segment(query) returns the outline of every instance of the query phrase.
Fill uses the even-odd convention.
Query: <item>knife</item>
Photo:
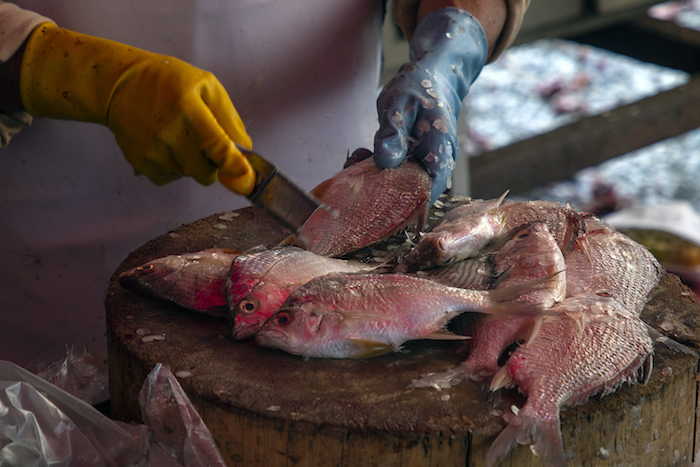
[[[238,149],[247,157],[256,173],[256,182],[252,193],[247,198],[270,214],[278,221],[293,231],[297,233],[315,211],[323,204],[314,196],[300,188],[293,180],[281,172],[278,167],[256,153],[237,145]]]

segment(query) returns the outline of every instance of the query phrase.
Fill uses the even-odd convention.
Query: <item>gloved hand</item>
[[[431,203],[435,201],[446,188],[459,152],[456,125],[462,102],[471,84],[480,72],[487,59],[488,46],[485,34],[479,22],[466,11],[452,7],[434,10],[420,22],[411,40],[409,49],[411,62],[404,64],[397,74],[385,85],[378,98],[377,103],[380,125],[374,141],[374,158],[377,166],[383,168],[396,167],[407,155],[411,155],[421,162],[432,178]]]
[[[136,171],[144,174],[157,184],[164,184],[188,174],[204,185],[214,183],[218,177],[232,191],[246,195],[253,190],[256,173],[234,143],[251,148],[251,141],[238,114],[224,88],[212,74],[171,57],[151,53],[119,43],[77,33],[45,23],[34,30],[30,36],[22,60],[20,76],[20,94],[26,110],[35,117],[47,117],[99,123],[109,127],[127,159]]]

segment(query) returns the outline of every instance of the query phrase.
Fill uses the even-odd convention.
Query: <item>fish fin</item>
[[[281,246],[292,245],[300,246],[297,242],[297,236],[293,234],[288,236],[287,237],[277,244],[277,246]]]
[[[563,313],[575,322],[579,337],[583,336],[584,330],[590,321],[590,317],[585,313],[571,312],[565,312]]]
[[[526,341],[525,346],[527,346],[531,344],[536,338],[539,334],[542,324],[544,320],[543,316],[535,319],[531,329],[530,334]]]
[[[496,287],[504,281],[515,267],[515,265],[512,265],[503,271],[494,275],[493,279],[492,280],[492,287]]]
[[[489,389],[493,392],[505,387],[513,387],[513,381],[511,376],[509,373],[508,367],[509,366],[505,365],[499,369],[493,377],[490,384]]]
[[[538,419],[526,405],[517,415],[511,414],[504,415],[508,425],[498,436],[491,446],[487,455],[487,465],[490,467],[504,459],[517,444],[526,444],[535,443],[530,447],[533,453],[543,458],[545,464],[554,467],[563,467],[567,461],[563,448],[559,416],[546,420]]]
[[[367,339],[351,338],[350,341],[362,351],[357,356],[360,358],[368,358],[398,351],[400,348],[392,344],[388,344],[383,342]]]
[[[591,251],[587,236],[583,236],[576,240],[579,245],[579,246],[587,258],[590,264],[593,265],[594,261]]]
[[[326,191],[333,185],[334,181],[332,178],[324,181],[319,184],[309,192],[318,198],[323,201]]]
[[[501,205],[504,200],[509,193],[510,190],[507,190],[496,200],[497,204],[497,205]]]
[[[500,207],[510,190],[506,190],[499,198],[493,199],[485,202],[489,205],[488,211],[494,212],[495,213],[499,213],[500,211]]]
[[[646,323],[647,330],[650,337],[653,341],[665,344],[666,346],[675,351],[698,358],[698,354],[694,350],[687,346],[669,337],[664,335]]]
[[[431,387],[437,390],[446,389],[458,384],[465,379],[467,375],[462,370],[460,365],[456,367],[453,367],[443,372],[422,374],[419,379],[415,379],[409,384],[407,388]]]
[[[638,371],[638,377],[637,382],[646,385],[650,378],[653,368],[653,354],[650,353],[646,358],[644,362]]]
[[[443,329],[444,330],[439,330],[432,333],[428,335],[421,337],[421,339],[434,340],[461,340],[459,341],[471,339],[473,338],[469,336],[458,335],[451,332],[447,330]]]
[[[266,245],[262,244],[261,244],[254,246],[243,251],[242,254],[248,255],[258,253],[262,253],[268,251],[269,249]]]

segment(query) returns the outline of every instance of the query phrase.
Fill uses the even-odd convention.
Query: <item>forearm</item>
[[[17,5],[0,0],[0,30],[3,34],[0,43],[0,113],[10,114],[24,110],[20,96],[19,83],[20,66],[26,41],[31,32],[39,25],[50,20],[34,12],[20,8]]]
[[[421,20],[430,13],[438,8],[451,7],[456,7],[467,11],[478,20],[485,32],[488,44],[488,57],[492,55],[504,27],[508,13],[506,0],[422,0],[418,6],[416,18],[416,24],[420,24]]]
[[[26,44],[26,40],[8,60],[0,64],[0,113],[9,114],[25,110],[21,100],[19,81],[21,62]]]
[[[453,6],[469,11],[479,21],[486,33],[489,53],[488,62],[494,61],[512,43],[520,28],[525,13],[531,0],[394,0],[394,14],[396,22],[409,42],[419,21],[437,8]]]

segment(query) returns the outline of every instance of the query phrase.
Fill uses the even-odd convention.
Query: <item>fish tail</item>
[[[527,346],[531,344],[536,338],[539,335],[542,324],[544,320],[544,317],[538,317],[533,324],[531,328],[529,337],[527,338],[525,346]]]
[[[543,419],[537,418],[527,405],[516,415],[510,413],[503,417],[508,421],[508,426],[501,432],[491,446],[487,455],[487,465],[490,467],[500,462],[519,444],[525,445],[535,443],[531,446],[532,452],[541,457],[549,467],[563,467],[566,462],[561,435],[559,416]]]
[[[583,236],[584,237],[579,237],[576,241],[588,260],[592,267],[595,261],[592,254],[590,244],[587,237]]]
[[[509,302],[505,303],[499,303],[486,307],[478,312],[498,316],[509,316],[513,317],[526,316],[540,316],[553,314],[550,310],[539,303],[517,302]]]

